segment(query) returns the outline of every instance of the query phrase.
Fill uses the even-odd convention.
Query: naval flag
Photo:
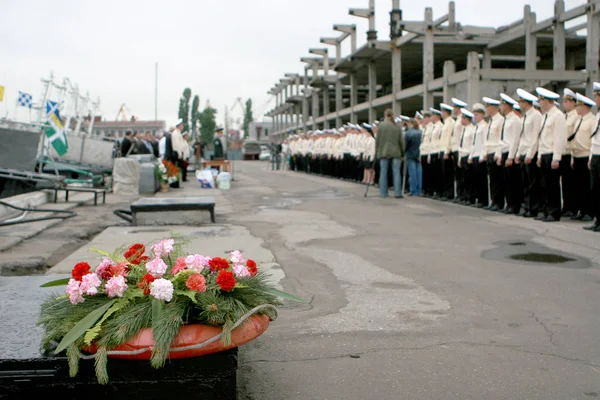
[[[45,132],[48,139],[57,153],[61,156],[67,152],[68,146],[65,130],[59,115],[59,103],[48,100],[46,106],[47,119],[49,126],[46,127]]]
[[[18,91],[18,97],[17,104],[20,106],[28,108],[32,108],[32,95],[24,92]]]
[[[2,87],[0,84],[0,102],[2,102],[4,97],[4,93],[5,89],[3,85]]]

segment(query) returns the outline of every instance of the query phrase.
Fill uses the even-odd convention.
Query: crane
[[[120,108],[115,118],[115,121],[119,121],[119,116],[121,117],[121,121],[135,121],[138,119],[131,112],[125,103],[123,103]],[[131,116],[128,120],[127,115],[127,111]]]

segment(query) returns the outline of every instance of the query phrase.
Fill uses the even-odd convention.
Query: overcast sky
[[[91,98],[101,98],[101,111],[105,119],[114,120],[121,105],[125,103],[133,114],[143,119],[154,119],[154,63],[158,63],[158,118],[172,125],[177,118],[178,100],[184,88],[189,87],[200,96],[202,108],[208,99],[217,110],[222,123],[225,105],[232,107],[236,98],[253,98],[256,114],[272,108],[274,101],[265,107],[269,97],[265,92],[287,72],[303,73],[304,69],[299,57],[308,56],[309,47],[323,47],[318,38],[340,35],[332,30],[332,24],[358,24],[358,46],[366,41],[367,19],[348,16],[348,8],[366,8],[369,0],[101,0],[0,0],[0,84],[6,87],[4,103],[0,103],[0,115],[15,116],[15,103],[18,90],[33,94],[35,102],[40,100],[42,91],[41,79],[53,72],[58,82],[67,77],[85,92],[89,90]],[[461,24],[498,27],[522,18],[524,1],[518,0],[486,1],[476,0],[456,0],[456,18]],[[422,20],[425,6],[433,7],[434,20],[447,12],[448,0],[400,1],[405,20]],[[392,0],[376,0],[376,26],[381,40],[389,40],[389,15]],[[553,14],[553,0],[529,0],[539,22]],[[582,4],[587,0],[565,0],[567,10]],[[233,111],[234,120],[240,117],[241,110]],[[349,52],[348,39],[342,54]],[[22,111],[17,116],[21,118],[25,115]]]

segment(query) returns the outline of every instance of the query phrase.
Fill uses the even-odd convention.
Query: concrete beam
[[[539,70],[533,70],[531,71],[519,69],[481,69],[481,78],[489,80],[514,81],[522,81],[533,80],[538,81],[542,80],[563,82],[568,81],[586,81],[588,73],[580,71],[567,71]]]
[[[333,30],[343,32],[351,37],[351,53],[355,52],[357,48],[356,37],[356,25],[354,24],[349,25],[335,24],[337,25],[333,25]]]
[[[525,69],[530,71],[537,69],[537,37],[533,32],[533,28],[536,24],[536,14],[532,12],[530,6],[526,5],[524,8],[524,18],[525,44]]]
[[[402,36],[397,39],[396,40],[396,46],[400,47],[405,44],[410,42],[422,35],[412,33],[411,34],[405,35]],[[440,25],[449,20],[449,15],[447,14],[433,21],[433,24],[432,29],[439,26]]]

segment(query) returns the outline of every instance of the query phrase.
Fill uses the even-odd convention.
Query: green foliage
[[[106,346],[100,346],[96,352],[95,365],[95,370],[97,378],[99,384],[107,384],[109,380],[107,368],[107,364],[108,360],[107,350]]]
[[[250,98],[246,100],[245,106],[245,110],[243,124],[243,129],[246,136],[248,136],[248,127],[251,121],[252,122],[253,122],[252,103],[252,99]]]
[[[184,124],[183,132],[189,131],[189,119],[190,107],[189,103],[192,95],[191,89],[187,88],[184,89],[182,97],[180,99],[178,117],[182,119]]]
[[[100,334],[101,329],[104,322],[115,313],[126,306],[129,300],[127,299],[121,298],[114,303],[106,312],[100,320],[96,324],[93,328],[88,329],[84,337],[84,344],[90,345],[95,338]]]
[[[216,126],[216,118],[217,110],[207,105],[207,107],[201,112],[199,116],[200,128],[200,135],[202,140],[207,143],[211,143],[214,137]]]
[[[186,304],[182,302],[171,302],[162,307],[160,312],[157,317],[153,316],[152,324],[153,336],[155,344],[153,348],[151,359],[151,363],[153,367],[158,368],[163,366],[169,355],[171,345],[183,324],[182,316],[186,308]]]
[[[199,104],[200,100],[198,95],[195,95],[193,99],[191,113],[191,137],[196,138],[196,129],[200,114],[198,110],[199,110]]]
[[[44,288],[51,287],[67,285],[70,279],[71,278],[63,278],[65,279],[60,279],[45,283],[45,284],[40,285],[40,288]]]

